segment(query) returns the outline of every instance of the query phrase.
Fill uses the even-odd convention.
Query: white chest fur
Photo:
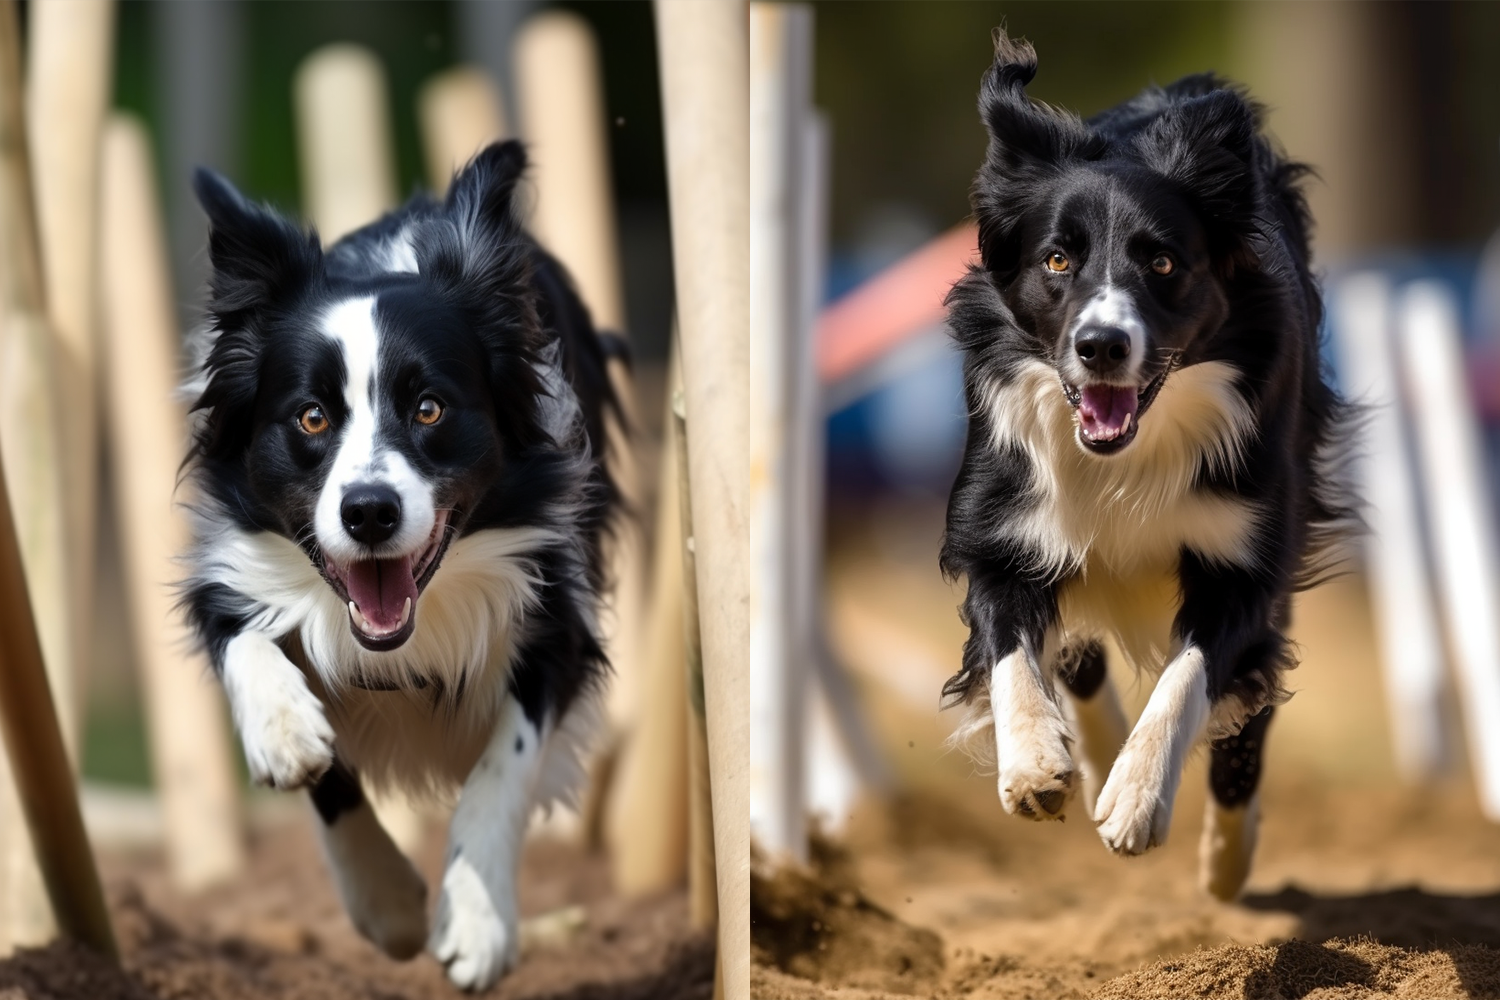
[[[1234,386],[1236,370],[1221,361],[1187,366],[1169,377],[1141,423],[1135,441],[1117,456],[1089,454],[1077,441],[1075,418],[1051,366],[1036,360],[989,394],[989,413],[997,446],[1021,446],[1028,454],[1036,476],[1032,501],[996,526],[1001,537],[1021,543],[1035,557],[1037,570],[1071,579],[1059,595],[1063,634],[1114,635],[1139,668],[1157,664],[1167,649],[1167,631],[1178,600],[1174,573],[1181,551],[1186,547],[1208,560],[1243,565],[1253,564],[1255,508],[1245,501],[1193,487],[1201,468],[1233,468],[1243,442],[1253,431],[1253,416]]]

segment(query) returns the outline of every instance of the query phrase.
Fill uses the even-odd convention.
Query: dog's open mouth
[[[394,650],[404,644],[414,632],[417,599],[437,569],[449,541],[449,511],[439,510],[426,545],[416,553],[394,558],[360,560],[340,564],[325,555],[322,559],[326,578],[347,605],[352,635],[365,648],[376,651]]]
[[[1093,383],[1077,387],[1064,383],[1065,394],[1076,411],[1079,441],[1088,450],[1098,454],[1112,454],[1125,448],[1136,437],[1141,419],[1163,385],[1173,366],[1168,365],[1144,387]]]

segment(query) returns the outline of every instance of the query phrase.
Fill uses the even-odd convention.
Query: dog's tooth
[[[362,631],[369,632],[370,628],[368,621],[362,614],[355,603],[351,600],[348,604],[351,619],[355,625]]]
[[[1120,434],[1124,434],[1129,430],[1133,422],[1134,414],[1129,412],[1128,411],[1121,426]]]
[[[411,597],[406,597],[401,615],[397,627],[398,630],[406,625],[410,617],[412,605]]]

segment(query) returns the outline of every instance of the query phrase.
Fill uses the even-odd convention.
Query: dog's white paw
[[[390,957],[403,961],[412,958],[422,950],[427,940],[426,900],[427,892],[425,881],[405,857],[398,855],[375,877],[367,877],[349,887],[346,908],[358,931]]]
[[[334,751],[334,731],[327,720],[321,701],[301,683],[294,685],[283,685],[242,707],[238,721],[247,764],[252,778],[257,783],[280,789],[292,789],[312,784],[325,773],[332,764]]]
[[[998,792],[1003,806],[1008,813],[1038,820],[1063,819],[1066,805],[1076,788],[1076,771],[1070,748],[1070,740],[1065,722],[1059,713],[1052,718],[997,721]]]
[[[448,866],[428,948],[444,967],[451,982],[460,989],[476,991],[488,988],[516,963],[519,950],[519,922],[513,889],[503,886],[491,888],[466,858],[458,856]]]
[[[1142,740],[1132,737],[1121,752],[1096,803],[1094,817],[1100,836],[1106,847],[1117,854],[1138,855],[1166,841],[1172,813],[1172,797],[1175,787],[1167,787],[1163,756],[1160,750],[1142,749]]]

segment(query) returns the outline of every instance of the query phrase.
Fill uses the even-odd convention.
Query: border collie
[[[476,990],[494,983],[517,957],[516,867],[532,807],[571,801],[608,669],[595,616],[604,580],[599,546],[617,498],[603,456],[605,411],[616,410],[605,369],[605,346],[560,266],[522,231],[512,201],[526,158],[514,142],[490,146],[459,173],[442,203],[422,196],[324,250],[316,235],[243,198],[224,178],[200,169],[194,187],[210,222],[211,300],[189,385],[196,422],[187,467],[197,490],[185,606],[225,688],[253,779],[280,789],[309,787],[340,894],[358,930],[393,957],[410,958],[426,943],[457,986]],[[422,796],[458,792],[434,926],[427,934],[424,882],[380,825],[360,789],[393,786]]]
[[[1200,860],[1203,886],[1221,899],[1236,896],[1248,872],[1258,816],[1257,785],[1267,727],[1295,658],[1285,635],[1293,592],[1314,583],[1354,513],[1325,460],[1345,424],[1345,407],[1324,379],[1319,360],[1320,295],[1309,269],[1309,216],[1297,183],[1307,169],[1280,156],[1260,130],[1261,110],[1239,90],[1205,73],[1154,89],[1087,121],[1031,100],[1024,91],[1038,68],[1033,47],[999,32],[978,101],[990,143],[972,190],[981,258],[947,296],[952,331],[963,353],[969,424],[965,456],[950,498],[941,564],[949,579],[968,578],[961,616],[970,630],[960,671],[944,686],[945,703],[971,706],[955,738],[995,765],[1004,809],[1034,819],[1061,818],[1083,772],[1099,834],[1111,852],[1134,856],[1164,842],[1185,756],[1209,740],[1211,791]],[[1106,637],[1134,668],[1160,674],[1143,714],[1129,734],[1106,672]]]

